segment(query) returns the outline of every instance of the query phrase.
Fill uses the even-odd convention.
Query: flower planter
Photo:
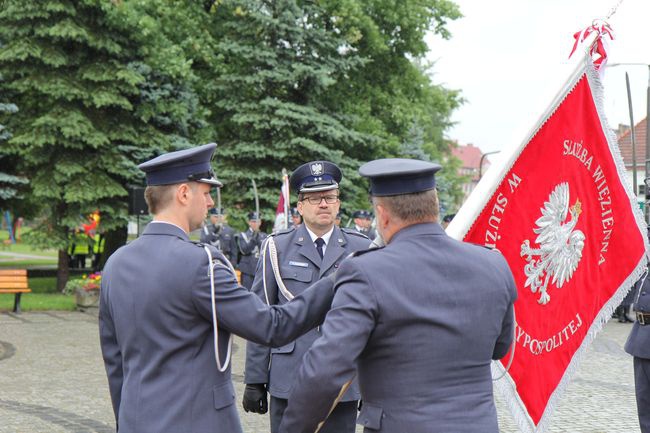
[[[75,291],[76,302],[77,306],[83,308],[98,307],[99,303],[99,290],[82,290],[84,289]]]

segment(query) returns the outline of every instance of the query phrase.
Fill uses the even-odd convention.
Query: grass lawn
[[[56,277],[33,277],[29,279],[29,288],[33,291],[30,293],[23,294],[21,298],[21,311],[38,311],[57,310],[72,311],[76,309],[75,295],[64,295],[56,291]],[[0,294],[0,311],[12,311],[15,297],[15,294]]]
[[[71,295],[40,293],[24,293],[21,298],[21,311],[36,311],[59,310],[72,311],[76,309],[75,297]],[[12,311],[14,303],[14,294],[0,294],[0,311]]]
[[[0,247],[0,251],[21,253],[26,254],[33,254],[43,256],[53,257],[56,258],[57,256],[57,251],[52,249],[42,250],[44,249],[37,249],[23,242],[21,242],[14,244],[5,244],[3,243]],[[0,230],[0,242],[4,241],[9,239],[9,234],[7,230]],[[29,227],[22,230],[23,234],[29,231]]]

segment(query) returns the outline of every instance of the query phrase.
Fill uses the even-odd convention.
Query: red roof
[[[646,139],[647,129],[647,123],[645,118],[635,125],[636,162],[637,168],[643,169],[645,165]],[[618,135],[618,140],[620,151],[626,167],[633,167],[632,148],[632,142],[631,129],[627,128],[626,130]]]
[[[478,169],[481,161],[482,154],[481,150],[477,147],[476,147],[471,144],[465,145],[467,146],[460,145],[452,147],[452,154],[458,158],[462,161],[462,168],[469,168]],[[485,160],[484,165],[485,167]]]

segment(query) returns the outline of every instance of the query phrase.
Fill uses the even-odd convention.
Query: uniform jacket
[[[372,227],[366,228],[359,227],[355,225],[353,229],[354,230],[367,236],[370,240],[374,240],[377,235],[376,231]]]
[[[338,269],[340,263],[353,252],[368,248],[370,241],[364,236],[352,230],[342,229],[335,226],[324,254],[322,262],[304,224],[295,228],[291,228],[273,235],[278,253],[278,261],[282,278],[287,289],[294,295],[298,295],[315,282]],[[303,356],[316,339],[320,336],[320,329],[313,329],[306,334],[284,346],[272,349],[253,343],[248,343],[245,374],[245,383],[265,383],[269,385],[268,390],[272,396],[287,399]],[[268,253],[265,258],[267,290],[264,294],[262,259],[258,265],[254,282],[251,290],[264,300],[268,297],[269,304],[283,304],[287,301],[278,288],[271,266]],[[357,400],[360,396],[356,385],[344,396],[343,401]]]
[[[255,234],[250,228],[244,232],[241,232],[237,237],[237,242],[239,249],[240,258],[239,259],[239,270],[243,273],[251,275],[254,275],[259,256],[261,245],[268,235],[266,233],[259,231]]]
[[[650,359],[650,324],[645,325],[641,325],[637,322],[635,322],[629,335],[625,345],[625,351],[631,355],[639,358]],[[636,295],[636,301],[633,305],[633,310],[650,314],[650,278],[646,277],[641,287],[641,281],[637,282],[632,290]]]
[[[226,224],[217,225],[213,224],[206,224],[201,230],[200,241],[214,246],[221,251],[226,258],[235,266],[237,263],[237,247],[236,243],[235,232],[231,227]]]
[[[230,367],[220,374],[215,361],[208,257],[202,246],[190,242],[186,232],[171,224],[153,222],[148,225],[141,237],[121,248],[111,256],[105,267],[102,280],[99,325],[101,344],[116,421],[120,433],[208,433],[236,433],[242,431],[236,408]],[[221,362],[225,363],[227,343],[231,333],[262,344],[281,346],[320,323],[330,305],[333,295],[331,279],[325,279],[289,304],[269,307],[256,296],[237,284],[236,278],[220,252],[212,247],[215,276],[215,299]]]
[[[386,247],[368,251],[343,262],[336,276],[337,295],[322,327],[323,333],[304,357],[280,430],[284,433],[311,433],[324,417],[341,388],[357,371],[363,405],[357,422],[365,427],[364,432],[407,433],[453,432],[458,433],[498,433],[497,416],[493,398],[490,361],[505,356],[513,339],[514,324],[512,307],[516,296],[515,282],[505,260],[499,253],[474,245],[460,242],[448,237],[437,223],[411,225],[396,233]]]

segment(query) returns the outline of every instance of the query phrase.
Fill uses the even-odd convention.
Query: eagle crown
[[[577,199],[575,204],[571,207],[571,213],[575,214],[576,217],[580,215],[582,211],[580,199]]]

